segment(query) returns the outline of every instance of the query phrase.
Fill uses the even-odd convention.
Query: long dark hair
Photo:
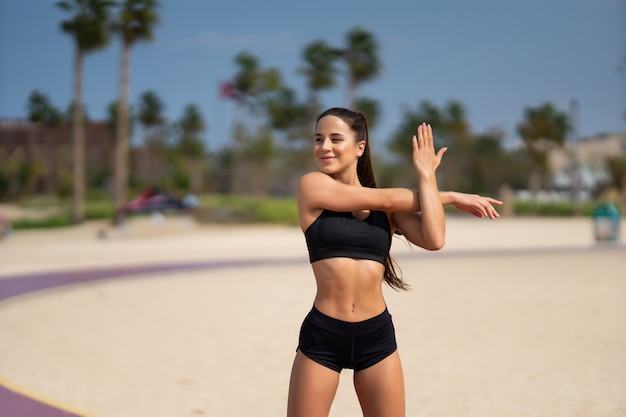
[[[365,115],[361,112],[339,107],[334,107],[323,112],[316,118],[316,126],[320,119],[326,116],[334,116],[343,120],[351,129],[354,133],[356,142],[365,141],[365,146],[364,151],[357,163],[357,176],[362,186],[372,188],[378,188],[374,173],[370,151],[369,140],[369,131]],[[384,281],[392,288],[398,290],[407,290],[411,288],[396,271],[397,264],[388,251],[385,267],[384,276]]]

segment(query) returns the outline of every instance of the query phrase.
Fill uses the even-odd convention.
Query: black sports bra
[[[386,213],[379,211],[371,211],[367,218],[363,220],[357,219],[351,212],[338,212],[323,210],[319,216],[304,233],[309,253],[310,263],[323,259],[338,257],[344,257],[373,260],[385,265],[391,244],[391,236],[389,223]]]

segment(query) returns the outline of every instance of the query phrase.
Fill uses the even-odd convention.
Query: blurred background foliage
[[[233,103],[235,115],[229,144],[214,152],[207,150],[205,134],[209,128],[198,106],[190,102],[176,121],[164,117],[165,103],[156,91],[144,91],[137,103],[128,103],[130,52],[138,41],[148,42],[155,36],[160,18],[157,0],[126,0],[117,3],[105,0],[67,0],[55,4],[68,15],[59,25],[77,46],[74,70],[75,85],[82,84],[82,58],[105,47],[117,36],[123,42],[118,99],[110,104],[105,128],[111,148],[100,157],[107,161],[97,168],[84,160],[91,145],[89,130],[93,124],[82,106],[82,89],[74,89],[73,100],[64,111],[37,89],[25,99],[31,137],[39,137],[55,150],[55,169],[51,169],[51,152],[32,152],[27,143],[10,150],[0,149],[0,202],[9,202],[28,207],[58,207],[54,214],[42,220],[14,219],[14,228],[45,227],[79,223],[85,219],[110,218],[116,208],[153,185],[177,193],[195,193],[200,199],[204,210],[216,219],[246,221],[297,223],[294,192],[299,175],[316,168],[310,150],[315,117],[324,110],[319,93],[345,85],[349,107],[365,113],[372,131],[385,113],[375,98],[361,95],[362,86],[378,77],[383,64],[376,34],[358,26],[346,32],[343,44],[333,45],[321,38],[301,48],[302,65],[294,70],[306,80],[306,91],[301,97],[293,87],[286,84],[280,69],[264,65],[259,57],[245,50],[234,55],[235,73],[221,85],[220,97]],[[412,187],[418,183],[411,162],[411,138],[418,124],[425,121],[433,125],[437,146],[450,148],[437,172],[440,189],[499,196],[503,190],[530,190],[531,197],[554,189],[549,155],[552,150],[564,147],[576,137],[574,115],[548,102],[524,109],[516,129],[521,139],[520,146],[505,146],[505,133],[495,128],[484,132],[473,131],[464,103],[454,99],[440,106],[426,99],[404,110],[402,122],[388,138],[372,137],[375,169],[380,187]],[[562,215],[589,214],[592,202],[581,202],[575,196],[569,201],[540,201],[535,198],[514,202],[515,213]],[[607,159],[609,175],[591,192],[595,198],[611,187],[621,192],[626,186],[626,158],[623,153]],[[62,140],[72,144],[70,149],[58,149]]]

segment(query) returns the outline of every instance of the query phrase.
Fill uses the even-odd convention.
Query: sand
[[[0,302],[0,381],[94,417],[275,416],[285,415],[288,379],[301,321],[310,308],[315,290],[302,233],[293,227],[197,225],[187,219],[169,218],[165,223],[149,218],[132,220],[124,230],[108,230],[107,238],[97,238],[104,224],[92,223],[64,230],[18,232],[0,244],[0,279],[27,273],[186,262],[251,261],[248,266],[181,271],[73,285],[26,294]],[[616,417],[626,415],[626,250],[622,244],[596,244],[589,219],[545,219],[523,218],[489,221],[466,217],[449,217],[446,248],[433,254],[395,240],[392,251],[413,289],[409,292],[385,291],[394,321],[405,374],[408,416],[475,416]],[[361,416],[351,382],[352,372],[344,369],[331,417]]]

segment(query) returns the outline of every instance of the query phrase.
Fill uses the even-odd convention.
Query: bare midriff
[[[324,314],[337,319],[349,322],[358,322],[377,316],[385,310],[386,306],[382,290],[382,282],[384,271],[384,265],[376,261],[338,257],[320,260],[312,264],[317,286],[317,291],[314,304],[317,309]]]

